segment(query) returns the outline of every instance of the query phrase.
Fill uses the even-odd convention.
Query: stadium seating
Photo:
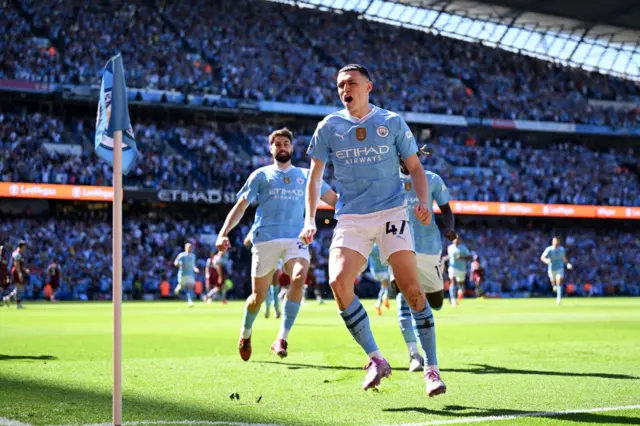
[[[58,259],[63,272],[63,292],[67,298],[105,299],[111,296],[111,225],[107,217],[95,216],[42,219],[5,219],[0,224],[0,242],[12,249],[22,237],[28,241],[27,267],[31,269],[29,292],[33,297],[40,297],[46,279],[44,272],[51,259]],[[159,285],[166,277],[174,287],[176,270],[172,262],[186,240],[195,242],[198,265],[202,271],[198,278],[204,281],[204,265],[210,247],[199,241],[199,234],[215,232],[222,224],[192,218],[188,220],[157,213],[145,214],[127,214],[123,236],[123,291],[131,296],[134,282],[138,280],[142,283],[145,293],[159,295]],[[542,252],[556,234],[545,230],[484,226],[479,222],[458,228],[463,242],[478,255],[486,271],[484,288],[487,293],[509,295],[525,292],[540,294],[551,294],[545,267],[539,259]],[[640,258],[640,250],[633,232],[607,229],[570,228],[559,231],[571,261],[576,267],[567,274],[567,282],[573,283],[579,295],[601,294],[640,295],[640,272],[634,267]],[[236,295],[242,297],[249,283],[250,250],[243,247],[242,241],[249,228],[242,224],[232,235],[233,248],[228,257],[227,266],[236,288]],[[321,270],[326,267],[332,228],[320,229],[312,248],[314,262]],[[326,274],[321,282],[324,291],[328,291]],[[585,292],[585,284],[594,289]]]
[[[605,152],[595,152],[580,144],[562,143],[546,146],[533,145],[524,134],[521,139],[477,136],[470,132],[444,132],[435,139],[423,140],[431,149],[433,154],[423,159],[425,166],[441,175],[449,187],[453,199],[473,201],[501,201],[542,203],[640,206],[640,186],[637,173],[632,167],[639,162],[633,150],[609,150]],[[206,189],[213,187],[236,193],[254,168],[273,162],[268,150],[268,135],[275,127],[264,124],[245,125],[239,122],[226,123],[209,123],[209,127],[174,123],[155,124],[151,123],[136,124],[135,129],[143,157],[125,180],[126,185],[148,188]],[[111,169],[92,153],[78,156],[49,152],[40,147],[42,142],[63,143],[64,125],[57,118],[46,118],[38,114],[28,115],[6,114],[0,117],[0,144],[13,147],[0,153],[0,175],[3,181],[14,181],[48,183],[111,184]],[[309,161],[305,153],[311,132],[303,126],[300,132],[291,126],[296,135],[294,163],[308,167]],[[332,170],[329,166],[324,177],[331,183]],[[82,130],[89,141],[93,135]]]
[[[19,10],[10,5],[4,18],[9,30],[3,38],[9,53],[0,59],[0,77],[78,84],[97,84],[104,61],[117,51],[123,51],[129,87],[169,89],[189,93],[208,93],[234,98],[330,105],[337,105],[334,77],[337,69],[347,62],[360,62],[370,67],[375,81],[374,102],[395,110],[464,115],[470,117],[487,117],[596,124],[617,127],[636,127],[638,110],[602,108],[589,104],[589,100],[634,100],[640,95],[637,85],[629,81],[559,65],[474,43],[453,39],[358,18],[352,13],[338,14],[266,1],[232,0],[200,1],[187,5],[159,2],[155,4],[118,2],[105,8],[98,3],[75,0],[37,2],[21,0]],[[114,20],[114,8],[120,11]],[[36,39],[45,44],[39,48]]]

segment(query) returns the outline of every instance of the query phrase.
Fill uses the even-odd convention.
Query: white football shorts
[[[262,277],[270,273],[277,268],[281,259],[286,262],[294,258],[304,258],[309,262],[310,258],[308,246],[303,244],[299,239],[280,239],[257,243],[252,245],[252,262],[251,277]]]
[[[334,232],[330,250],[337,248],[348,248],[358,252],[367,260],[375,242],[380,248],[380,258],[383,264],[387,264],[388,259],[394,252],[405,250],[414,251],[412,228],[404,207],[399,207],[378,212],[367,214],[346,214],[340,215]]]

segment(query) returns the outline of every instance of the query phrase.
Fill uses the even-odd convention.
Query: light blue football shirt
[[[277,165],[274,164],[256,169],[249,177],[244,185],[237,194],[239,199],[243,198],[252,203],[257,202],[258,206],[255,215],[254,223],[251,229],[253,244],[279,239],[297,239],[304,226],[305,202],[306,185],[309,174],[309,169],[292,166],[285,170],[280,169]],[[332,188],[324,181],[321,190],[321,196]]]
[[[178,262],[179,268],[178,273],[178,277],[187,276],[194,276],[194,268],[196,260],[195,254],[191,253],[187,254],[186,252],[182,252],[177,256],[175,261]]]
[[[565,266],[563,259],[566,255],[566,251],[564,247],[560,246],[556,248],[552,246],[548,246],[544,251],[542,255],[543,259],[544,258],[550,259],[551,263],[547,266],[549,271],[563,271]]]
[[[380,258],[379,246],[375,243],[368,259],[368,263],[371,273],[375,275],[376,274],[382,272],[387,272],[388,267],[383,264]]]
[[[342,214],[367,214],[402,206],[405,201],[399,174],[399,155],[405,159],[418,151],[414,137],[404,120],[397,114],[372,105],[372,110],[365,117],[358,119],[350,115],[345,109],[326,116],[319,124],[312,138],[307,152],[312,157],[326,163],[329,159],[333,163],[336,188],[339,198],[336,208],[336,217]]]
[[[456,256],[464,257],[466,256],[470,256],[471,253],[465,245],[458,245],[450,244],[447,250],[449,258],[449,266],[457,270],[466,272],[466,261],[462,259],[456,258]]]
[[[401,173],[400,175],[404,189],[407,211],[411,225],[412,225],[415,250],[418,253],[435,255],[442,253],[442,241],[440,231],[434,219],[429,224],[425,226],[415,217],[414,208],[419,202],[418,198],[409,175],[405,175]],[[448,189],[439,175],[430,171],[425,170],[429,188],[428,199],[429,210],[433,219],[433,200],[440,206],[449,203],[450,197]]]

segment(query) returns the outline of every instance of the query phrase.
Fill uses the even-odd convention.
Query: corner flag
[[[96,125],[95,146],[96,153],[111,165],[113,165],[113,140],[115,131],[123,131],[122,140],[122,170],[125,175],[131,170],[138,155],[138,151],[129,115],[123,64],[121,55],[117,54],[108,61],[105,67],[100,92]]]

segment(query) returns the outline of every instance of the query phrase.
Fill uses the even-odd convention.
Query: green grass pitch
[[[501,424],[640,424],[640,408],[630,408],[640,405],[640,299],[566,299],[557,307],[554,299],[520,300],[464,300],[456,310],[446,304],[441,312],[435,312],[440,365],[448,394],[428,399],[421,373],[407,373],[408,359],[393,307],[378,318],[373,311],[373,301],[364,301],[378,345],[394,369],[391,378],[384,380],[379,392],[362,392],[363,366],[367,360],[346,329],[332,300],[323,306],[313,302],[302,308],[289,339],[290,356],[283,361],[269,353],[276,335],[281,321],[259,315],[254,327],[252,360],[243,363],[236,350],[243,306],[239,301],[227,305],[199,303],[189,310],[184,302],[128,303],[123,304],[124,422],[161,421],[222,422],[288,425],[371,425],[489,423],[487,417],[516,415]],[[9,424],[9,419],[35,425],[88,424],[107,423],[111,421],[112,351],[112,310],[108,303],[29,303],[26,310],[0,308],[0,424]],[[521,415],[627,406],[623,409],[525,418]],[[239,400],[229,398],[237,391]]]

